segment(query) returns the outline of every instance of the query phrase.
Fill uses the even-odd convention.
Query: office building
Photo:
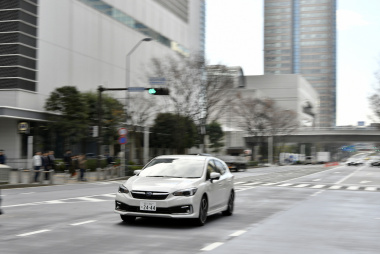
[[[151,37],[154,41],[142,43],[130,57],[130,86],[148,86],[147,70],[152,57],[160,58],[172,54],[179,54],[186,56],[193,52],[204,52],[205,34],[205,0],[55,0],[0,0],[0,145],[0,149],[4,149],[10,164],[28,157],[27,150],[27,138],[30,134],[25,129],[47,120],[47,113],[44,108],[45,101],[56,88],[64,86],[76,86],[79,91],[96,91],[98,86],[122,88],[126,86],[126,55],[142,38]],[[125,92],[117,97],[125,97]]]
[[[318,91],[320,100],[319,107],[319,112],[317,112],[317,126],[322,127],[331,127],[335,126],[336,120],[336,0],[264,0],[264,74],[300,74]]]

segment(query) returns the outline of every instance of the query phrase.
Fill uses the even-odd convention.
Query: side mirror
[[[210,174],[210,179],[212,183],[214,180],[219,180],[221,175],[219,174],[221,173],[213,172]]]
[[[134,172],[134,175],[139,175],[141,172],[141,170],[134,170],[133,174]]]

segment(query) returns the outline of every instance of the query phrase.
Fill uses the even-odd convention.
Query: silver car
[[[202,225],[206,222],[207,216],[221,212],[225,215],[232,215],[234,207],[235,192],[233,187],[234,185],[234,177],[230,172],[226,164],[222,161],[212,156],[194,155],[167,155],[157,157],[152,160],[141,170],[134,171],[136,175],[130,178],[123,184],[119,186],[115,201],[115,212],[120,214],[122,220],[126,222],[132,222],[138,217],[190,218],[194,220],[197,225]]]

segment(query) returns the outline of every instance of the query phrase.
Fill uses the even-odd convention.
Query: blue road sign
[[[130,92],[142,92],[146,90],[145,87],[129,87],[128,90]]]

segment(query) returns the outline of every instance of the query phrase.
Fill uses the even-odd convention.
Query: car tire
[[[234,206],[234,202],[235,196],[234,191],[231,191],[230,196],[228,201],[228,205],[226,210],[221,213],[226,216],[231,216],[233,214]]]
[[[199,212],[199,216],[195,221],[198,226],[203,226],[205,223],[207,219],[208,205],[208,201],[206,196],[204,195],[201,200],[200,205]]]
[[[129,223],[133,223],[135,221],[136,217],[134,216],[132,216],[120,215],[121,218],[124,222]]]

